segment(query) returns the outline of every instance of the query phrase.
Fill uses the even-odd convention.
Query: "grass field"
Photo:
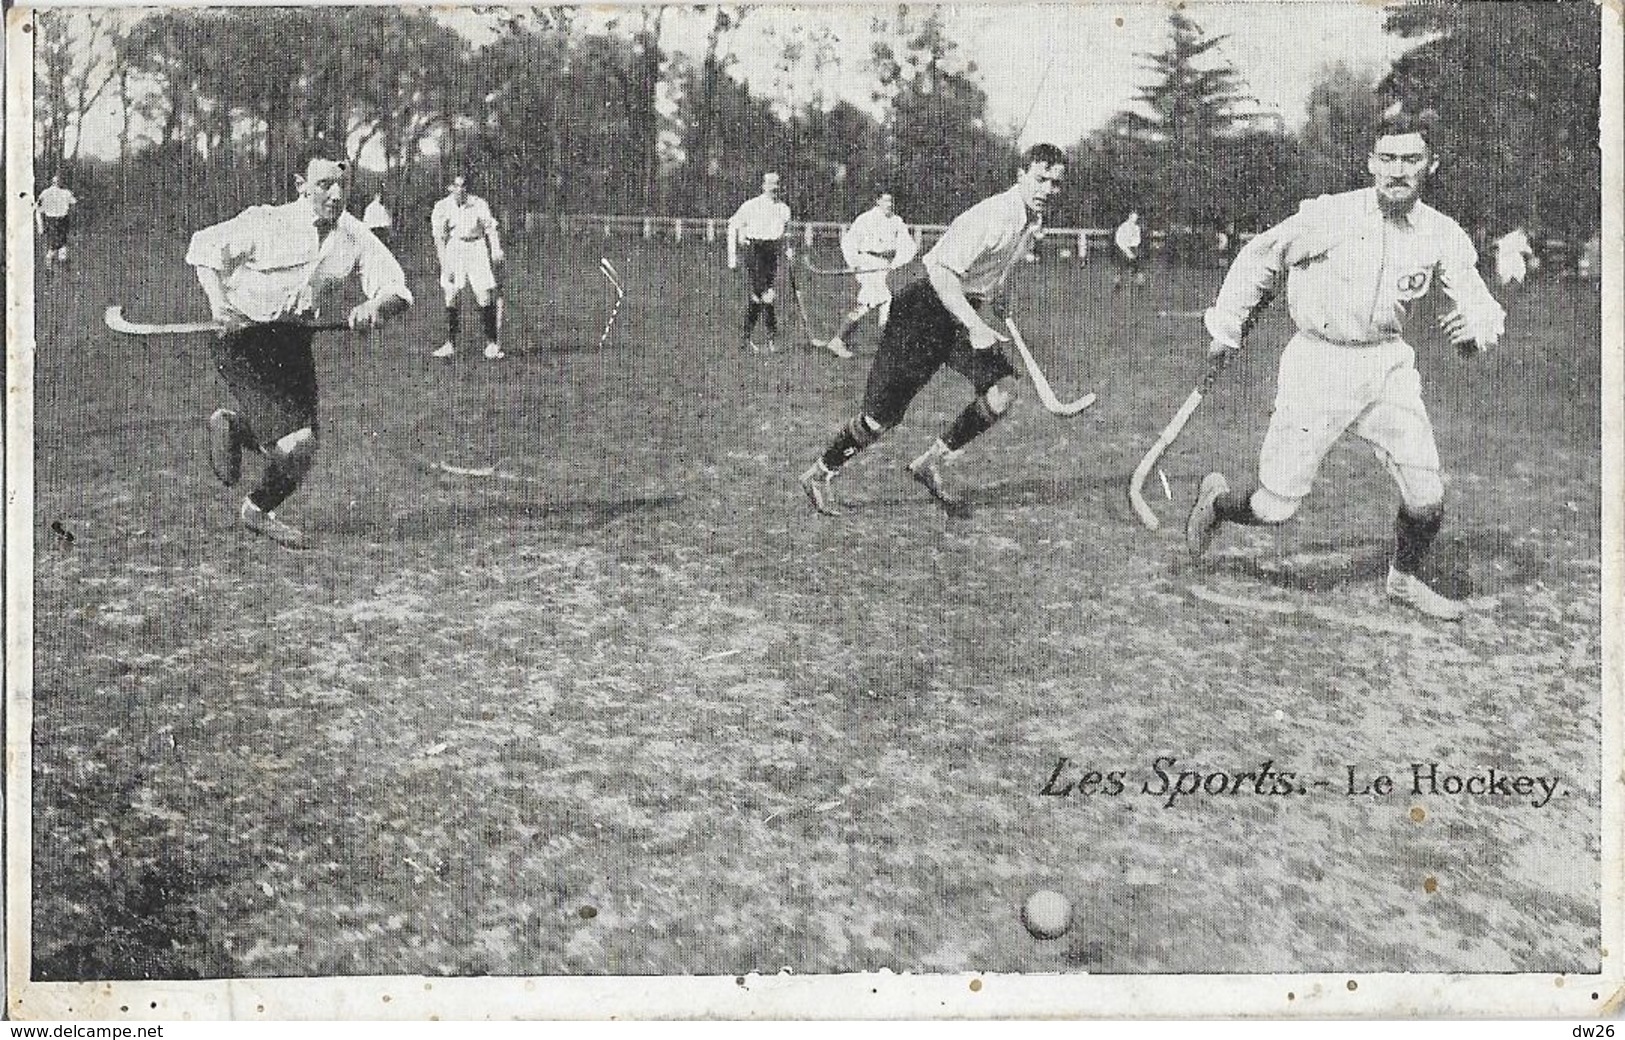
[[[1140,529],[1123,496],[1129,472],[1203,369],[1199,320],[1189,317],[1217,288],[1218,271],[1163,270],[1151,287],[1112,294],[1109,267],[1048,261],[1020,272],[1022,325],[1062,397],[1093,389],[1101,401],[1074,421],[1050,418],[1028,400],[949,471],[978,506],[970,521],[949,520],[900,469],[969,398],[957,376],[939,375],[901,427],[842,474],[847,519],[812,516],[794,481],[858,402],[866,367],[798,346],[791,309],[777,356],[736,350],[740,289],[715,250],[627,240],[517,241],[510,250],[508,363],[481,363],[472,330],[455,366],[427,360],[442,331],[433,274],[416,258],[414,311],[385,333],[319,339],[325,447],[311,479],[282,512],[318,540],[305,554],[244,534],[206,462],[202,420],[222,395],[200,339],[119,339],[99,326],[107,303],[140,320],[206,316],[178,239],[80,238],[75,267],[40,279],[35,377],[34,978],[51,980],[374,973],[537,974],[897,971],[1595,971],[1599,969],[1601,630],[1598,292],[1589,286],[1540,282],[1509,301],[1508,341],[1469,364],[1428,333],[1414,339],[1448,477],[1450,511],[1432,578],[1477,608],[1463,625],[1434,624],[1381,598],[1395,492],[1358,441],[1335,450],[1298,522],[1279,531],[1226,531],[1207,560],[1187,560],[1178,530],[1202,472],[1250,473],[1266,421],[1286,318],[1274,312],[1164,462],[1173,501],[1153,482],[1164,530]],[[1413,794],[1411,765],[1558,778],[1552,798]],[[1271,762],[1294,793],[1160,794],[1156,760],[1218,788]],[[1017,907],[1038,888],[1061,890],[1077,908],[1070,933],[1043,943],[1022,929]],[[602,251],[632,286],[610,349],[596,349],[610,299],[596,269]],[[1121,793],[1042,794],[1064,757],[1054,790],[1092,770],[1121,773]],[[1394,777],[1392,793],[1348,795],[1348,768]],[[827,334],[839,293],[820,282],[806,288]],[[440,473],[434,465],[497,469],[490,479]]]

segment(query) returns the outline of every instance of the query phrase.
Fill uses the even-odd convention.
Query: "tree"
[[[39,10],[34,19],[36,31],[35,73],[38,138],[37,156],[45,169],[53,173],[78,163],[81,152],[85,117],[114,82],[120,65],[117,58],[127,16],[113,9]]]
[[[1244,129],[1237,107],[1246,97],[1240,86],[1240,76],[1227,61],[1212,53],[1226,37],[1207,37],[1196,20],[1177,9],[1170,13],[1170,34],[1168,48],[1155,54],[1142,54],[1154,79],[1136,98],[1145,110],[1119,112],[1108,129],[1121,140],[1117,149],[1147,196],[1142,211],[1148,208],[1159,222],[1193,227],[1221,219],[1223,206],[1215,173],[1225,141]]]
[[[1381,107],[1374,75],[1356,70],[1341,62],[1323,68],[1318,81],[1312,88],[1306,103],[1306,121],[1299,134],[1303,181],[1299,194],[1306,196],[1348,190],[1369,183],[1365,161],[1370,149],[1372,132],[1377,123]]]
[[[1576,237],[1590,234],[1599,224],[1601,172],[1600,135],[1601,14],[1593,3],[1562,0],[1545,3],[1429,3],[1411,2],[1390,12],[1384,27],[1396,36],[1421,41],[1397,60],[1381,87],[1385,96],[1415,110],[1431,108],[1439,112],[1444,131],[1441,169],[1434,183],[1438,198],[1465,222],[1499,229],[1528,221]]]

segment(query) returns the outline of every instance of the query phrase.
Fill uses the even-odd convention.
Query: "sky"
[[[1070,3],[987,3],[946,6],[949,29],[989,97],[989,122],[996,128],[1019,127],[1022,147],[1043,139],[1068,147],[1128,104],[1147,79],[1143,54],[1164,48],[1168,35],[1168,4],[1076,0]],[[1383,9],[1371,3],[1346,0],[1298,0],[1286,3],[1232,0],[1218,3],[1190,2],[1185,9],[1211,36],[1227,36],[1218,50],[1239,72],[1262,112],[1278,112],[1289,129],[1302,123],[1307,95],[1325,66],[1339,61],[1379,76],[1407,44],[1382,32]],[[836,64],[823,71],[825,91],[865,105],[872,81],[867,68],[871,18],[893,13],[893,6],[823,3],[808,6],[764,5],[752,8],[732,38],[736,75],[749,81],[755,90],[787,102],[805,103],[814,91],[810,61],[798,75],[787,76],[777,67],[785,40],[822,35]],[[667,48],[702,54],[710,16],[692,13],[666,19]],[[86,151],[116,155],[117,102],[108,97],[87,125]],[[488,37],[476,12],[438,10],[437,15],[479,43]],[[599,20],[626,12],[599,8],[591,17]]]

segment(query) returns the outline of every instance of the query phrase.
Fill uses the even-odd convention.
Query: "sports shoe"
[[[762,353],[762,349],[748,334],[742,341],[741,346],[741,350],[753,353]]]
[[[846,346],[841,337],[838,335],[825,342],[824,347],[836,357],[844,360],[851,359],[854,355]]]
[[[240,515],[243,525],[249,530],[267,537],[288,548],[303,549],[309,545],[301,531],[279,520],[273,511],[262,510],[245,498],[240,511]]]
[[[1460,621],[1464,616],[1467,610],[1461,602],[1445,597],[1428,586],[1418,577],[1400,572],[1390,566],[1384,590],[1389,598],[1409,606],[1427,616],[1446,621]]]
[[[238,415],[226,409],[217,409],[208,417],[209,459],[212,470],[221,482],[228,487],[235,485],[241,477],[242,463],[242,447],[238,427]]]
[[[453,342],[447,341],[440,347],[431,353],[431,357],[438,359],[449,359],[455,356],[456,350]]]
[[[828,516],[841,516],[844,512],[840,507],[833,487],[834,473],[825,468],[820,463],[816,463],[800,476],[799,482],[809,502],[818,513]]]
[[[948,491],[936,457],[926,457],[908,465],[908,473],[929,492],[943,507],[950,517],[967,518],[973,513],[970,504]]]
[[[777,353],[777,347],[775,338],[770,335],[767,341],[765,349],[766,353]]]
[[[1187,519],[1186,532],[1187,547],[1191,557],[1199,557],[1204,554],[1223,521],[1216,516],[1216,503],[1218,498],[1231,490],[1223,473],[1213,472],[1204,477],[1200,485],[1196,500]]]
[[[507,356],[498,343],[494,342],[488,342],[484,349],[484,358],[487,360],[498,360],[505,359]]]

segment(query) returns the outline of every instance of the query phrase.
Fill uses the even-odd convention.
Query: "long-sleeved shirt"
[[[858,216],[840,240],[844,258],[851,267],[861,269],[887,266],[900,267],[910,262],[917,253],[918,246],[901,217],[876,207],[868,210]]]
[[[1389,219],[1381,211],[1374,187],[1305,201],[1298,213],[1255,237],[1240,251],[1204,320],[1209,334],[1218,342],[1239,347],[1244,325],[1285,270],[1290,314],[1299,330],[1332,343],[1359,346],[1401,339],[1404,318],[1410,304],[1426,295],[1436,282],[1464,317],[1468,332],[1481,347],[1492,346],[1503,332],[1505,313],[1477,273],[1477,254],[1468,235],[1454,220],[1419,201],[1403,218]]]
[[[71,209],[77,202],[76,197],[67,189],[53,185],[47,187],[38,194],[37,203],[40,214],[54,219],[66,217]]]
[[[1029,214],[1017,188],[1013,187],[978,203],[956,218],[925,257],[926,265],[937,264],[957,274],[966,295],[989,296],[1003,286],[1013,265],[1030,251],[1042,230],[1041,217]]]
[[[485,200],[469,193],[460,204],[454,197],[447,195],[436,202],[431,213],[431,223],[437,248],[443,251],[449,241],[477,241],[484,238],[494,258],[502,254],[497,221]]]
[[[729,233],[732,241],[743,244],[755,241],[768,241],[782,239],[792,215],[787,204],[764,193],[746,200],[728,221]]]
[[[389,250],[354,216],[344,211],[324,238],[316,225],[315,211],[305,197],[283,205],[251,207],[232,219],[200,230],[192,236],[185,260],[189,265],[219,271],[228,302],[252,322],[314,322],[332,302],[342,282],[359,271],[363,292],[371,300],[388,294],[412,303],[404,272]]]
[[[1131,258],[1136,255],[1142,243],[1142,228],[1136,220],[1128,219],[1118,226],[1114,235],[1114,243],[1123,254]]]

